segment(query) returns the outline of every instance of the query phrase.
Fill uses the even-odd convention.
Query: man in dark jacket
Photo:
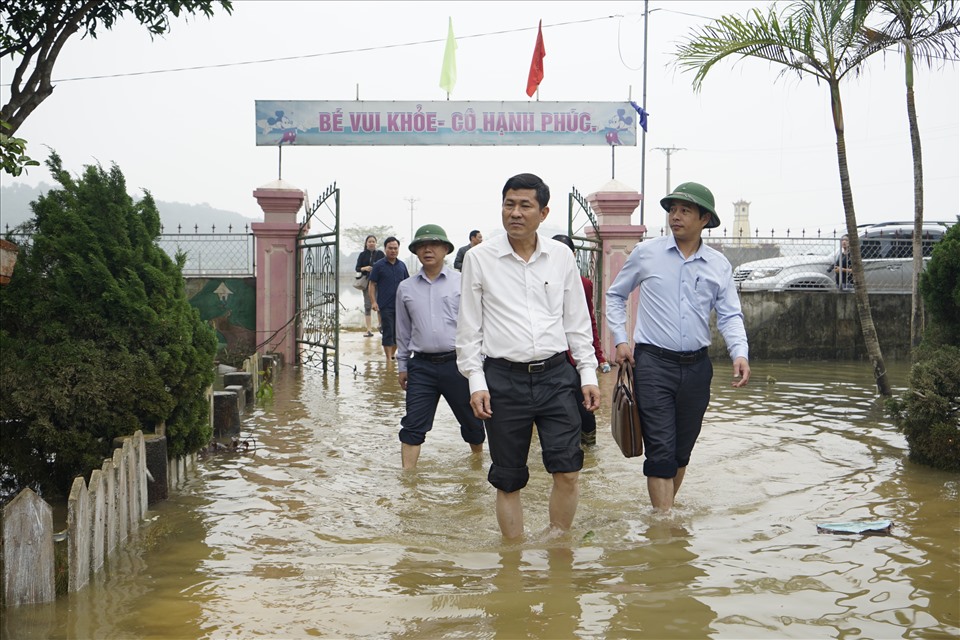
[[[458,271],[462,271],[462,266],[465,254],[472,248],[482,242],[483,238],[481,232],[478,230],[472,230],[469,235],[469,244],[459,248],[454,263],[454,269]]]

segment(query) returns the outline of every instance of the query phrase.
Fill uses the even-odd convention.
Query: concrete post
[[[641,201],[641,193],[615,180],[611,180],[598,191],[587,196],[587,200],[597,217],[602,247],[602,272],[603,282],[594,284],[601,287],[601,308],[597,310],[598,318],[604,319],[598,324],[603,352],[612,363],[615,352],[612,336],[605,320],[605,292],[623,266],[637,242],[641,240],[646,230],[645,225],[632,225],[632,215]],[[635,321],[637,301],[637,293],[633,292],[630,297],[627,307],[627,336],[631,337]],[[587,227],[587,235],[594,235],[594,229]]]
[[[296,311],[296,280],[297,274],[296,245],[299,228],[296,218],[297,213],[303,205],[304,192],[281,180],[276,180],[255,190],[253,194],[264,213],[264,222],[251,224],[256,241],[257,276],[256,283],[257,344],[262,344],[257,351],[261,353],[279,352],[287,362],[296,362],[296,341],[294,315]]]

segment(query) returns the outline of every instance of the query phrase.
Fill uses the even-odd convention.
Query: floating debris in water
[[[890,535],[892,528],[892,520],[883,519],[879,520],[854,522],[822,523],[817,524],[817,533],[853,534],[872,535]]]

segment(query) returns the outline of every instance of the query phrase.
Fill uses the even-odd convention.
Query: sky
[[[240,0],[231,14],[173,19],[171,33],[154,39],[131,17],[95,39],[72,37],[63,48],[53,73],[55,89],[17,132],[34,158],[45,159],[48,148],[58,151],[67,170],[78,174],[86,164],[119,165],[134,196],[148,189],[157,200],[201,204],[263,219],[252,191],[280,177],[315,200],[333,182],[341,189],[341,226],[392,225],[405,249],[414,228],[426,223],[441,224],[456,247],[466,243],[469,230],[478,228],[489,238],[500,231],[500,192],[507,177],[524,171],[539,174],[553,190],[548,228],[566,229],[567,194],[573,189],[589,196],[613,179],[648,196],[632,219],[658,236],[665,217],[658,204],[668,187],[691,180],[711,188],[722,223],[731,224],[735,201],[750,202],[750,225],[765,235],[842,232],[844,222],[828,90],[813,79],[779,75],[780,69],[756,60],[728,60],[716,66],[695,93],[692,73],[675,67],[675,48],[696,29],[725,14],[742,15],[769,2],[650,1],[645,48],[643,2],[298,2]],[[449,17],[457,40],[457,79],[451,101],[527,101],[526,81],[540,20],[546,52],[540,101],[636,101],[650,114],[646,140],[615,151],[603,146],[385,147],[306,146],[284,148],[281,168],[276,148],[255,146],[255,100],[441,101],[447,98],[439,83]],[[859,223],[913,219],[913,179],[902,62],[897,53],[871,59],[863,73],[842,86],[849,168]],[[924,160],[925,218],[954,221],[960,210],[960,65],[951,62],[918,69],[915,89]],[[53,182],[44,166],[16,178],[2,174],[2,184]],[[8,84],[14,67],[10,58],[0,59],[0,85]],[[9,100],[9,86],[0,86],[0,101]]]

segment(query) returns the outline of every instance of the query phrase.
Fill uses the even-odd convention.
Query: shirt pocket
[[[700,276],[697,281],[694,293],[694,298],[699,309],[703,313],[708,315],[714,307],[719,290],[719,283],[708,277]]]
[[[460,300],[460,292],[441,297],[441,305],[440,305],[443,321],[449,325],[456,326],[458,315]]]

